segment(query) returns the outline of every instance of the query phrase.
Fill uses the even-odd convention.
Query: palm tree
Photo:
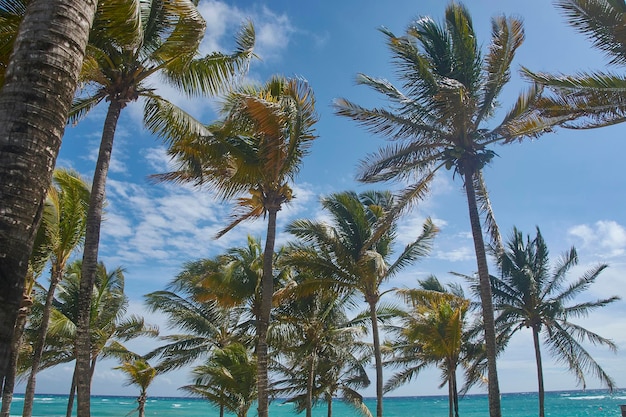
[[[152,313],[158,311],[165,314],[171,327],[176,329],[180,332],[162,337],[166,344],[155,349],[145,357],[149,358],[158,357],[162,360],[156,367],[161,371],[169,371],[192,363],[196,360],[210,354],[214,348],[223,348],[234,342],[248,344],[252,343],[249,320],[245,320],[247,307],[237,305],[221,306],[214,300],[207,300],[207,294],[213,291],[203,285],[206,275],[214,272],[217,266],[214,260],[200,260],[185,264],[182,272],[168,285],[168,290],[152,292],[146,295],[146,305]]]
[[[256,383],[256,363],[250,350],[240,343],[233,343],[221,349],[215,349],[205,364],[194,368],[195,384],[184,386],[180,388],[192,395],[207,399],[220,407],[220,417],[224,416],[224,410],[234,413],[239,417],[246,417],[249,409],[257,398]]]
[[[54,165],[59,150],[68,112],[74,95],[97,2],[92,0],[78,2],[73,0],[30,0],[20,27],[18,40],[13,47],[13,54],[5,74],[3,87],[0,96],[0,209],[0,245],[5,253],[0,259],[0,274],[2,281],[0,292],[0,386],[4,383],[10,360],[12,339],[18,310],[21,302],[28,261],[43,210],[46,193],[51,182]]]
[[[288,401],[296,403],[297,411],[305,411],[307,417],[311,417],[314,404],[320,397],[328,402],[329,416],[331,413],[332,399],[337,392],[341,390],[345,401],[353,405],[364,414],[371,416],[360,395],[354,389],[369,386],[369,381],[362,361],[356,353],[360,347],[359,338],[366,332],[362,326],[354,325],[347,319],[346,308],[353,306],[349,297],[339,297],[335,294],[323,290],[305,294],[297,294],[297,286],[293,296],[282,302],[275,314],[274,323],[270,329],[272,343],[281,359],[281,369],[286,375],[286,379],[275,384],[283,387],[276,390],[279,395],[289,394]],[[349,375],[350,379],[340,378]]]
[[[419,289],[401,289],[397,292],[411,305],[410,310],[403,316],[399,326],[389,327],[390,333],[397,336],[388,346],[392,358],[385,364],[404,368],[389,379],[385,386],[386,391],[394,389],[416,377],[422,369],[430,365],[437,365],[442,371],[442,386],[448,384],[449,417],[458,417],[458,389],[456,373],[458,366],[466,361],[465,356],[475,351],[477,347],[469,342],[467,331],[469,319],[470,300],[464,298],[462,291],[449,291],[432,275],[427,280],[421,281]]]
[[[377,417],[382,417],[383,384],[382,363],[378,326],[377,307],[383,293],[381,286],[405,267],[428,254],[433,239],[438,230],[429,219],[424,223],[421,235],[414,241],[406,246],[394,262],[389,263],[396,237],[396,222],[384,222],[379,227],[379,220],[384,219],[388,212],[394,209],[394,199],[390,192],[366,192],[358,195],[354,192],[342,192],[322,199],[322,205],[330,214],[332,224],[307,220],[299,220],[290,224],[286,229],[304,243],[290,252],[288,262],[319,277],[317,285],[323,285],[345,294],[354,291],[361,292],[368,307],[368,311],[371,322],[376,373]]]
[[[28,417],[32,416],[32,406],[35,393],[36,375],[38,371],[45,343],[55,291],[57,286],[64,276],[67,263],[78,247],[82,244],[85,234],[87,212],[90,196],[89,186],[78,173],[67,170],[55,170],[53,179],[56,186],[50,188],[47,199],[52,209],[45,223],[49,241],[51,254],[51,265],[50,284],[46,295],[38,337],[35,343],[31,365],[31,369],[25,392],[23,416]]]
[[[590,372],[610,389],[616,388],[612,379],[590,355],[581,344],[585,339],[595,345],[604,345],[615,351],[617,346],[611,341],[570,321],[573,318],[586,316],[592,311],[619,300],[618,296],[592,301],[583,301],[571,305],[567,304],[590,287],[607,265],[601,264],[583,273],[581,277],[571,283],[567,283],[567,273],[579,262],[576,250],[572,248],[564,254],[554,266],[550,269],[548,248],[538,228],[536,236],[532,241],[529,235],[525,243],[522,233],[515,228],[505,250],[498,258],[500,277],[492,277],[494,305],[499,314],[496,320],[496,327],[509,336],[527,327],[532,331],[537,369],[539,396],[539,416],[544,417],[544,388],[540,342],[541,335],[552,356],[565,363],[574,374],[579,382],[585,387],[585,373]]]
[[[290,182],[294,179],[299,170],[301,162],[315,138],[313,127],[317,121],[313,91],[304,80],[275,76],[262,86],[246,86],[228,95],[222,107],[224,118],[208,128],[166,107],[155,106],[154,112],[169,121],[167,125],[155,124],[153,130],[173,141],[169,153],[180,166],[177,171],[155,176],[159,179],[205,185],[214,190],[226,200],[239,196],[238,203],[241,213],[236,213],[234,221],[219,233],[218,237],[226,233],[242,221],[267,216],[267,231],[264,251],[260,314],[257,325],[258,407],[259,417],[268,417],[268,361],[267,330],[269,325],[273,293],[273,265],[277,212],[293,198]]]
[[[155,337],[158,333],[158,329],[145,323],[143,318],[132,315],[125,316],[126,308],[128,300],[124,293],[124,272],[122,268],[117,268],[110,272],[100,262],[93,296],[94,302],[91,309],[90,322],[91,330],[89,379],[90,383],[98,359],[107,356],[118,357],[127,351],[120,348],[120,343],[142,336]],[[59,285],[54,302],[40,368],[45,369],[64,363],[70,362],[76,359],[76,347],[77,321],[80,292],[80,284],[82,267],[80,259],[67,266],[65,277]],[[75,367],[74,376],[68,407],[71,412],[75,389],[77,367]],[[31,339],[36,339],[39,327],[34,323],[34,328],[27,329]],[[33,408],[25,400],[24,408]],[[29,366],[28,357],[22,366]]]
[[[88,53],[81,77],[85,87],[74,103],[70,120],[76,122],[101,101],[108,101],[108,110],[104,124],[99,153],[94,173],[83,259],[82,288],[78,333],[78,416],[89,417],[90,409],[88,377],[89,361],[89,309],[91,291],[97,268],[99,239],[106,180],[117,122],[122,110],[130,103],[144,97],[145,105],[145,120],[149,119],[149,110],[153,105],[174,106],[157,93],[149,84],[156,74],[162,76],[171,84],[189,96],[220,93],[231,87],[234,79],[247,68],[254,41],[254,31],[251,24],[244,27],[237,39],[237,51],[232,55],[215,53],[199,57],[199,46],[205,31],[206,24],[192,0],[157,1],[125,0],[109,0],[100,3],[92,31]]]
[[[510,77],[510,66],[516,51],[524,39],[522,21],[502,16],[492,19],[492,39],[486,55],[482,55],[468,10],[461,4],[452,1],[446,8],[444,25],[437,24],[431,17],[423,17],[411,23],[404,36],[397,36],[385,28],[381,29],[386,38],[406,94],[387,81],[360,74],[356,82],[367,86],[387,97],[391,108],[364,108],[345,99],[338,99],[335,104],[336,114],[354,119],[373,133],[381,135],[397,142],[367,157],[362,163],[358,179],[365,182],[375,182],[395,179],[412,181],[400,199],[400,207],[425,196],[436,172],[443,167],[451,169],[463,179],[481,287],[488,365],[490,417],[500,417],[500,398],[496,364],[496,345],[488,266],[481,224],[481,211],[493,242],[499,242],[499,234],[483,182],[482,169],[496,154],[488,146],[497,143],[508,143],[528,137],[538,137],[559,120],[544,119],[532,111],[541,91],[537,86],[520,95],[513,107],[496,126],[485,124],[495,113],[498,95]]]
[[[127,385],[136,385],[140,388],[140,393],[137,399],[138,406],[137,410],[140,417],[144,417],[145,413],[145,404],[147,400],[147,389],[158,373],[156,369],[151,366],[144,358],[136,358],[129,361],[126,361],[118,367],[114,368],[122,371],[127,375]]]
[[[576,75],[553,74],[535,72],[523,67],[523,74],[533,81],[547,87],[552,93],[539,103],[539,108],[547,115],[553,117],[563,117],[574,121],[563,124],[564,127],[582,129],[601,127],[623,122],[626,118],[626,78],[622,75],[606,71],[581,72]],[[626,38],[624,34],[626,11],[623,1],[599,0],[558,0],[554,2],[564,14],[569,24],[592,41],[593,46],[605,53],[611,65],[626,65]]]

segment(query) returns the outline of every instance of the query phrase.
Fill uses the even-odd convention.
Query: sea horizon
[[[603,416],[621,417],[620,404],[626,404],[626,389],[615,389],[612,394],[606,389],[594,389],[592,390],[570,390],[546,392],[546,416],[559,417],[570,417]],[[218,410],[204,399],[186,396],[149,396],[146,406],[146,417],[210,417],[219,416]],[[418,396],[386,396],[384,403],[384,417],[402,417],[415,416],[448,417],[448,402],[447,395],[420,395]],[[136,407],[136,395],[117,395],[93,394],[91,402],[91,416],[96,417],[107,417],[132,415]],[[538,415],[537,392],[502,393],[502,416],[507,417],[525,417]],[[68,395],[61,394],[36,394],[33,417],[65,417]],[[488,415],[487,393],[464,395],[459,402],[459,413],[461,417],[483,417]],[[274,399],[270,405],[270,417],[293,417],[303,415],[295,412],[292,404],[285,403],[283,399]],[[358,415],[354,409],[335,398],[333,402],[333,417],[350,417]],[[23,400],[23,393],[15,393],[11,417],[20,417]],[[313,410],[313,417],[326,417],[326,405],[320,403]],[[365,397],[364,402],[372,412],[375,411],[375,397]],[[249,417],[256,417],[256,409],[253,405],[248,413]]]

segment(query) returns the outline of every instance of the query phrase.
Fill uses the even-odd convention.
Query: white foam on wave
[[[171,407],[176,408],[180,408],[182,405],[183,404],[175,403],[171,405],[173,406]]]
[[[607,397],[604,395],[599,395],[595,396],[583,396],[569,397],[570,400],[599,400],[604,399]]]

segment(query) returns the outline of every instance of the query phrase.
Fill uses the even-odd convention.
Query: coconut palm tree
[[[10,62],[4,75],[4,81],[0,96],[0,225],[0,245],[5,253],[0,259],[0,274],[2,281],[0,292],[0,385],[4,384],[11,353],[11,347],[18,310],[22,301],[24,284],[29,259],[43,210],[46,193],[50,185],[54,166],[82,63],[97,2],[92,0],[78,2],[73,0],[30,0],[19,29],[18,41],[14,44]],[[2,2],[2,9],[11,2]]]
[[[365,192],[359,195],[354,192],[342,192],[322,199],[322,206],[330,215],[330,224],[308,220],[299,220],[291,223],[286,229],[304,243],[290,250],[288,263],[298,268],[308,271],[318,278],[317,285],[323,285],[345,294],[354,291],[361,293],[367,305],[372,329],[376,374],[377,416],[382,417],[383,384],[382,361],[378,324],[377,306],[384,292],[381,286],[405,267],[428,254],[434,237],[438,230],[429,219],[424,223],[422,232],[416,240],[407,245],[392,263],[391,258],[396,237],[396,222],[380,222],[394,207],[394,200],[391,192]]]
[[[131,102],[143,97],[147,121],[150,107],[157,104],[172,106],[168,101],[161,97],[150,83],[158,75],[189,96],[221,93],[231,87],[236,77],[247,69],[254,41],[254,31],[251,24],[246,25],[237,38],[237,50],[231,55],[215,53],[204,56],[199,56],[199,47],[205,31],[206,24],[192,0],[157,1],[125,0],[108,0],[100,3],[92,31],[89,49],[81,77],[84,87],[73,105],[70,121],[76,122],[102,101],[108,102],[108,109],[104,124],[98,157],[94,173],[83,259],[82,290],[78,334],[78,416],[89,417],[90,408],[88,379],[89,359],[89,308],[91,292],[97,268],[99,239],[106,180],[117,122],[122,110]]]
[[[423,17],[411,23],[403,36],[397,36],[387,29],[380,29],[385,36],[405,92],[386,80],[360,74],[356,82],[371,88],[384,96],[390,103],[390,108],[365,108],[345,99],[335,101],[336,114],[354,119],[373,133],[381,135],[396,142],[367,157],[362,163],[358,179],[367,182],[407,179],[411,181],[400,200],[400,207],[425,196],[436,172],[443,167],[453,170],[463,181],[480,280],[488,360],[490,417],[500,417],[500,398],[496,364],[496,342],[488,267],[481,222],[481,213],[493,241],[499,242],[499,235],[482,176],[482,169],[496,156],[490,145],[497,143],[508,143],[528,137],[534,138],[549,130],[559,120],[545,119],[532,111],[541,88],[535,87],[520,95],[513,107],[499,123],[486,123],[494,116],[498,95],[510,78],[510,67],[516,51],[524,39],[522,22],[518,19],[501,16],[492,19],[492,37],[486,55],[482,54],[469,12],[461,3],[453,2],[446,7],[444,24],[439,24],[429,17]]]
[[[50,282],[43,308],[41,323],[37,340],[35,341],[30,373],[25,392],[23,416],[28,417],[32,416],[32,408],[35,392],[36,378],[44,348],[55,291],[57,286],[64,276],[67,262],[84,241],[87,213],[90,196],[89,186],[78,173],[68,170],[55,170],[53,179],[55,185],[50,188],[47,199],[52,210],[45,223],[49,241],[51,254],[51,265]]]
[[[523,67],[523,74],[533,81],[547,87],[552,94],[547,95],[539,104],[539,108],[548,116],[565,117],[572,120],[562,126],[572,128],[594,128],[620,123],[626,120],[626,77],[611,71],[580,72],[576,75],[552,74],[541,72],[535,72]],[[604,52],[612,66],[626,66],[626,38],[624,34],[626,13],[626,7],[623,0],[616,1],[606,0],[558,0],[554,3],[564,14],[569,24],[592,41],[593,46]]]
[[[122,268],[117,268],[110,272],[100,262],[94,292],[90,320],[92,329],[90,333],[91,339],[89,378],[90,382],[98,359],[111,356],[118,357],[127,351],[120,349],[120,343],[142,336],[155,337],[158,333],[158,329],[145,323],[143,318],[135,316],[124,316],[128,300],[124,293],[124,272]],[[76,347],[77,321],[82,267],[80,259],[67,266],[65,277],[59,285],[53,305],[47,337],[40,367],[43,370],[63,363],[67,363],[76,359]],[[73,383],[70,393],[69,409],[71,413],[75,385],[77,368],[75,367]],[[37,338],[39,325],[27,330],[31,341]],[[23,367],[30,367],[29,359],[23,361]],[[27,405],[25,400],[24,408],[32,408],[32,405]]]
[[[268,358],[267,335],[274,291],[273,265],[277,212],[293,198],[291,183],[299,171],[302,160],[315,138],[314,126],[317,121],[313,91],[304,80],[274,76],[264,86],[245,86],[227,96],[222,107],[223,119],[210,126],[204,126],[167,107],[155,106],[154,111],[158,119],[167,120],[168,124],[153,124],[153,130],[162,136],[170,138],[172,145],[168,151],[180,168],[173,172],[155,176],[156,179],[190,183],[212,189],[225,199],[239,197],[237,201],[241,211],[235,214],[234,220],[219,233],[218,237],[226,233],[242,221],[267,216],[267,230],[264,250],[260,313],[257,325],[258,405],[259,417],[267,417],[269,400],[268,395]]]
[[[398,326],[388,327],[390,334],[396,336],[387,346],[392,356],[385,364],[403,368],[388,380],[385,386],[386,391],[394,389],[407,382],[418,375],[423,368],[432,365],[438,366],[442,373],[442,385],[448,385],[449,417],[459,416],[458,402],[457,367],[466,361],[466,356],[476,351],[476,345],[469,342],[467,333],[469,320],[470,300],[464,298],[462,291],[455,290],[449,291],[433,276],[421,282],[419,289],[401,289],[397,291],[411,307],[402,318]]]
[[[208,355],[216,348],[223,348],[234,342],[251,344],[254,338],[250,329],[253,325],[249,323],[247,308],[237,305],[221,306],[214,300],[207,300],[206,294],[213,290],[202,285],[207,274],[214,272],[217,266],[214,260],[200,260],[185,264],[183,270],[168,286],[168,290],[152,292],[146,295],[146,304],[150,311],[164,313],[171,328],[178,329],[179,333],[161,337],[167,343],[155,349],[145,357],[149,358],[158,357],[161,361],[156,367],[163,372],[182,367]]]
[[[294,295],[282,302],[275,312],[274,323],[270,328],[271,342],[277,351],[281,364],[280,368],[286,375],[285,379],[276,383],[277,396],[289,395],[287,401],[296,403],[296,411],[305,411],[307,417],[311,417],[314,404],[321,398],[325,401],[333,398],[338,390],[342,392],[344,400],[366,415],[372,416],[363,403],[362,398],[354,389],[369,386],[369,381],[364,366],[364,361],[358,357],[358,351],[361,347],[360,338],[366,332],[362,326],[352,324],[347,317],[347,308],[354,307],[349,297],[339,297],[334,293],[322,290],[305,294],[298,294],[295,287]],[[338,377],[347,375],[351,376],[350,380]],[[328,404],[330,413],[332,404]]]
[[[553,357],[565,363],[574,374],[579,382],[585,387],[585,373],[590,372],[610,389],[615,388],[615,382],[592,357],[581,343],[586,340],[595,345],[604,345],[615,351],[617,346],[611,341],[571,321],[572,318],[587,316],[590,312],[620,299],[616,296],[592,301],[582,301],[569,305],[567,304],[588,289],[608,265],[601,264],[584,272],[578,279],[570,283],[567,282],[567,273],[579,262],[575,247],[565,253],[551,269],[548,248],[538,228],[535,236],[532,240],[529,235],[525,242],[521,232],[516,229],[507,243],[506,250],[497,258],[500,276],[492,278],[494,305],[498,314],[495,326],[509,336],[527,327],[532,332],[537,370],[539,397],[539,416],[544,417],[544,387],[540,336]]]
[[[119,366],[113,369],[119,369],[126,374],[127,378],[126,385],[136,385],[140,388],[140,393],[137,399],[138,406],[137,409],[139,417],[144,417],[145,413],[145,404],[147,400],[147,389],[157,375],[158,371],[154,368],[143,358],[137,358],[124,362]]]
[[[207,399],[219,407],[220,411],[220,417],[223,417],[226,410],[235,414],[239,417],[246,417],[249,410],[257,396],[256,385],[256,363],[251,351],[241,343],[233,343],[221,349],[215,349],[205,364],[195,367],[192,372],[195,378],[195,383],[181,387],[181,389],[192,395]]]

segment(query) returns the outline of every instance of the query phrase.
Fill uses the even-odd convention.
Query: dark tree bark
[[[67,115],[74,95],[96,7],[96,0],[30,0],[14,46],[14,51],[6,72],[5,83],[0,95],[0,381],[3,386],[10,360],[12,339],[18,310],[20,305],[28,261],[41,217],[45,196],[49,186],[65,127]]]

